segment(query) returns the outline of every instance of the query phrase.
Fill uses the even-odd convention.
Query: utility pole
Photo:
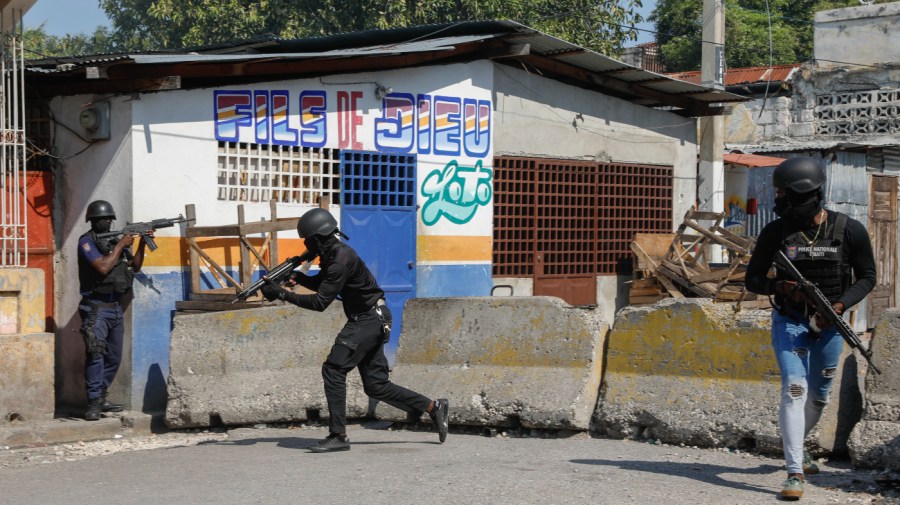
[[[700,118],[700,140],[697,195],[700,211],[724,212],[724,165],[723,161],[724,141],[724,121],[721,115]],[[725,21],[724,0],[703,0],[703,9],[701,77],[701,85],[724,89],[725,58],[724,37]],[[720,246],[713,246],[709,257],[715,261],[726,261],[722,257],[723,251]]]

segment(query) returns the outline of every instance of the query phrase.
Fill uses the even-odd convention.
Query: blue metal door
[[[402,312],[405,301],[415,295],[416,219],[416,160],[415,156],[344,150],[341,154],[341,230],[352,239],[349,243],[366,263],[385,292],[388,305],[394,318],[390,341],[386,346],[387,358],[393,366],[402,324]]]

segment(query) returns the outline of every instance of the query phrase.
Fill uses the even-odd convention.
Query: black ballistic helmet
[[[332,235],[337,231],[338,223],[331,214],[327,210],[320,208],[316,208],[307,212],[299,219],[297,228],[300,238],[306,239],[314,235],[318,235],[324,237],[328,237]]]
[[[116,219],[115,213],[112,206],[109,202],[102,200],[97,200],[90,203],[86,212],[86,222],[94,219],[107,218]]]
[[[773,185],[778,188],[788,189],[796,193],[807,193],[820,188],[826,183],[826,177],[824,164],[821,160],[809,157],[798,157],[785,160],[776,167],[772,176]]]

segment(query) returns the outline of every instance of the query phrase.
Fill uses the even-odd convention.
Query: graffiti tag
[[[492,195],[492,169],[484,168],[481,160],[477,161],[474,167],[468,167],[460,166],[455,160],[450,162],[442,169],[435,170],[427,175],[422,186],[422,195],[428,198],[423,206],[422,215],[424,224],[428,226],[434,225],[440,218],[444,217],[454,224],[464,224],[470,221],[480,205],[486,205],[490,202]]]

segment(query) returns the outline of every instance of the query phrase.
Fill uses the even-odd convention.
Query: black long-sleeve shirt
[[[320,257],[320,274],[313,276],[296,273],[293,278],[302,286],[316,292],[312,294],[300,294],[289,292],[284,300],[307,309],[323,312],[340,294],[346,316],[367,311],[376,304],[377,300],[384,297],[384,292],[379,286],[374,276],[353,248],[339,241],[327,245]]]
[[[841,295],[837,301],[841,302],[846,310],[863,300],[876,285],[876,272],[874,256],[870,240],[866,230],[860,222],[848,217],[843,238],[841,242],[843,262],[851,267],[855,280]],[[765,226],[758,238],[746,272],[746,286],[749,291],[765,295],[773,294],[775,281],[766,276],[774,260],[775,255],[782,245],[783,238],[797,230],[785,229],[784,219],[776,219]],[[829,223],[836,223],[837,213],[829,210],[827,219]]]

